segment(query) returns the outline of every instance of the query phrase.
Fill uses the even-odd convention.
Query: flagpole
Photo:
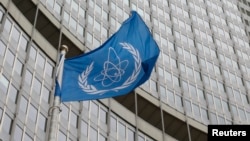
[[[59,128],[58,125],[59,114],[61,110],[60,107],[60,96],[55,96],[54,98],[53,105],[49,110],[49,116],[51,116],[50,122],[49,129],[48,141],[57,141],[57,137],[58,129]],[[63,68],[64,64],[65,56],[68,51],[68,47],[66,45],[62,45],[62,47],[60,49],[60,53],[61,55],[59,63],[57,70],[56,75],[58,82],[59,86],[61,86],[62,80]]]

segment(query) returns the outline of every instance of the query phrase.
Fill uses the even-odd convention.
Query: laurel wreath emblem
[[[125,88],[131,85],[137,78],[140,72],[141,68],[141,60],[140,55],[137,49],[134,48],[131,44],[127,43],[121,43],[119,44],[123,46],[122,47],[132,54],[135,61],[135,68],[132,74],[122,85],[111,89],[105,90],[100,90],[96,89],[93,85],[89,85],[87,81],[88,76],[91,72],[93,70],[93,66],[94,62],[91,63],[86,69],[86,70],[81,73],[78,78],[78,83],[81,89],[88,94],[97,94],[101,95],[108,91],[117,91]]]

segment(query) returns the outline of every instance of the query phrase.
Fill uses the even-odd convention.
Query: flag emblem
[[[140,55],[138,50],[134,48],[131,44],[127,43],[120,43],[123,49],[127,50],[133,57],[134,61],[134,66],[135,66],[134,70],[130,76],[125,81],[122,85],[111,89],[98,89],[94,87],[96,86],[90,85],[88,84],[87,79],[88,76],[94,68],[93,67],[94,62],[93,62],[79,75],[78,79],[78,83],[82,90],[88,94],[103,94],[108,91],[116,91],[116,92],[129,86],[136,80],[139,73],[140,73],[141,67],[141,60]],[[122,77],[125,73],[128,65],[130,63],[128,59],[124,60],[120,60],[120,58],[117,54],[114,48],[110,47],[109,49],[108,56],[108,60],[103,62],[103,69],[100,74],[95,77],[93,81],[102,81],[102,85],[104,88],[110,86],[114,83],[122,81]]]
[[[96,77],[93,79],[96,81],[102,81],[102,86],[106,87],[111,85],[116,82],[118,82],[122,79],[121,78],[125,72],[129,62],[127,61],[129,60],[123,60],[121,61],[119,57],[114,49],[115,48],[110,47],[109,49],[108,56],[108,60],[104,62],[103,69],[100,74]],[[112,58],[116,59],[114,60],[110,59]],[[112,57],[113,56],[115,57]]]

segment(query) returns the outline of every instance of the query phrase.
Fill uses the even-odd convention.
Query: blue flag
[[[136,11],[132,11],[130,17],[123,22],[119,30],[114,34],[103,44],[98,48],[89,52],[76,57],[65,59],[64,63],[61,87],[57,86],[57,95],[61,96],[61,101],[78,101],[98,99],[107,98],[127,94],[149,79],[150,75],[159,55],[159,49],[148,28]]]

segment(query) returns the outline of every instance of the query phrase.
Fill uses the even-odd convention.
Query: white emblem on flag
[[[91,72],[93,70],[93,66],[94,62],[93,62],[79,75],[78,79],[78,83],[82,90],[88,94],[100,94],[100,95],[108,91],[117,91],[125,88],[129,86],[135,81],[139,74],[141,70],[141,60],[140,55],[137,49],[134,48],[131,44],[127,43],[120,43],[124,49],[126,49],[132,55],[135,62],[134,66],[135,66],[134,70],[131,75],[122,85],[117,87],[106,90],[104,89],[101,90],[96,88],[92,85],[89,85],[87,81],[88,76]],[[108,60],[104,62],[103,69],[103,70],[99,75],[94,78],[94,81],[102,81],[102,85],[105,87],[109,86],[116,82],[119,82],[121,79],[123,74],[124,74],[129,62],[127,61],[129,60],[123,60],[121,61],[114,49],[110,47],[109,49],[109,53],[108,57],[110,57],[110,53],[114,53],[116,58],[118,59],[118,63],[114,65],[114,62],[108,58]]]
[[[107,87],[111,85],[116,82],[119,82],[121,79],[129,63],[128,60],[125,60],[121,61],[119,57],[114,49],[115,48],[110,47],[109,49],[108,56],[108,60],[104,62],[103,67],[103,69],[99,75],[94,78],[95,81],[102,81],[102,86]]]

